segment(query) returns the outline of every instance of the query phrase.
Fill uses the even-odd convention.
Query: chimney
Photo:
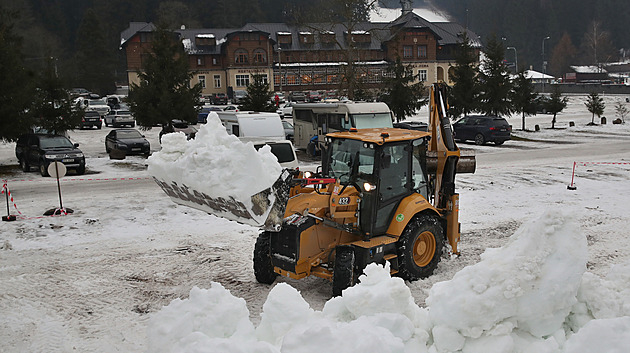
[[[412,4],[413,0],[400,0],[400,1],[402,8],[402,14],[403,16],[407,14],[412,12],[413,10]]]

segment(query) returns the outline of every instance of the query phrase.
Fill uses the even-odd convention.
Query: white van
[[[239,137],[242,141],[247,142],[251,141],[257,150],[266,144],[270,145],[272,153],[276,156],[282,167],[294,169],[298,168],[298,162],[294,147],[290,140],[286,139],[285,131],[280,116],[276,113],[254,112],[244,112],[225,111],[217,113],[221,121],[228,133]]]

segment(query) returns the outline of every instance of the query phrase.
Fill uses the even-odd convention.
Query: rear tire
[[[421,278],[425,278],[433,274],[441,258],[442,252],[444,245],[444,236],[442,227],[437,217],[430,215],[419,215],[410,221],[405,230],[396,243],[399,262],[398,275],[406,280],[412,281]]]
[[[497,145],[501,145],[506,141],[500,140],[494,142],[495,144],[495,145],[499,146]]]
[[[485,137],[480,133],[475,136],[475,144],[478,145],[484,145],[486,141],[485,142]]]
[[[350,247],[336,247],[336,259],[335,257],[332,285],[333,296],[342,296],[342,291],[354,285],[358,276],[355,275],[355,257],[354,250]]]
[[[272,284],[275,280],[278,274],[274,272],[274,267],[272,263],[271,252],[271,237],[269,232],[262,232],[258,237],[254,247],[253,261],[254,273],[258,282],[266,284]]]
[[[20,165],[22,170],[25,172],[30,172],[31,168],[27,160],[26,161],[26,157],[23,157],[20,161]]]

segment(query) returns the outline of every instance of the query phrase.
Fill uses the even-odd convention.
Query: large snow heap
[[[538,219],[520,228],[501,249],[487,249],[479,263],[465,268],[456,274],[452,280],[434,284],[424,309],[416,305],[409,289],[400,278],[391,278],[388,265],[369,264],[356,286],[346,289],[341,297],[331,298],[321,311],[313,310],[295,289],[284,283],[277,284],[269,293],[257,328],[251,323],[245,301],[234,297],[217,282],[208,290],[193,288],[188,299],[177,299],[150,318],[148,329],[148,352],[331,352],[463,352],[468,353],[485,352],[623,352],[630,344],[630,265],[615,266],[605,280],[586,272],[587,248],[586,239],[571,220],[559,212],[549,211]]]

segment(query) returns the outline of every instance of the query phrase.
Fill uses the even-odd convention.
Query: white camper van
[[[257,150],[266,144],[270,146],[273,154],[277,157],[279,162],[283,168],[290,168],[294,169],[298,167],[298,161],[292,142],[286,139],[285,131],[280,116],[276,113],[255,112],[241,111],[237,112],[231,111],[225,111],[221,112],[217,112],[220,119],[229,134],[233,134],[245,142],[252,142]]]

